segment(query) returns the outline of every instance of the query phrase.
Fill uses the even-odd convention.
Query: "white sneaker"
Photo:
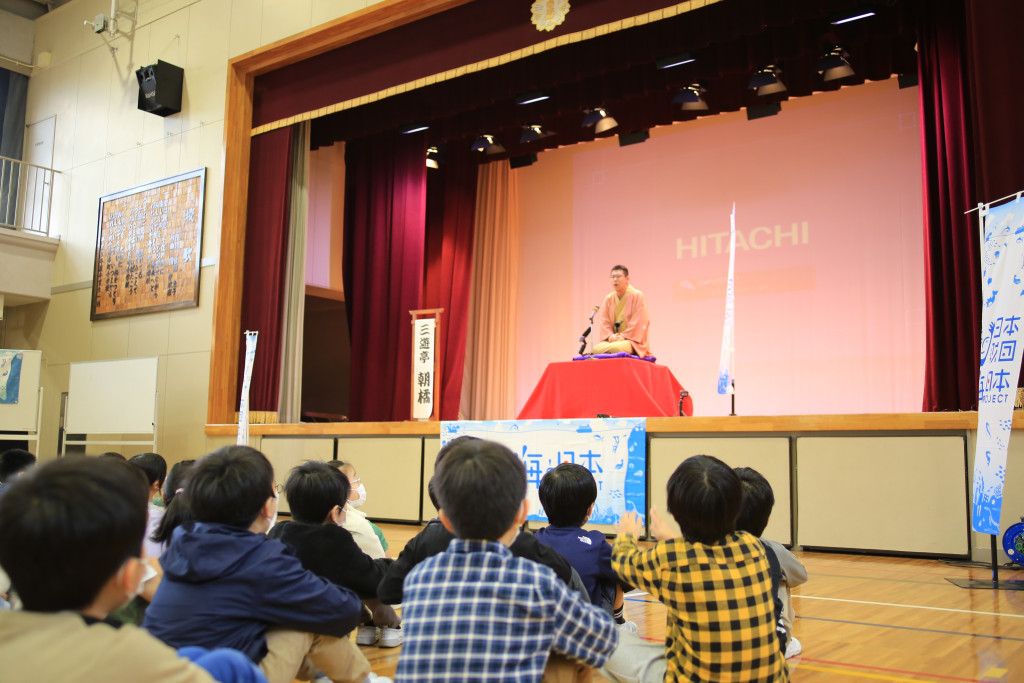
[[[357,645],[375,645],[378,641],[380,637],[380,630],[378,627],[371,625],[360,625],[357,630],[356,641]]]
[[[623,623],[618,625],[618,629],[623,632],[638,633],[638,627],[636,623],[632,621],[626,621]]]
[[[381,628],[381,635],[379,641],[379,646],[385,648],[396,647],[402,644],[404,635],[401,627],[393,628],[389,627]]]
[[[799,640],[795,637],[791,637],[786,649],[785,658],[788,659],[800,655],[802,651],[802,646]]]

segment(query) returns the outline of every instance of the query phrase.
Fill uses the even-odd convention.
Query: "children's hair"
[[[346,476],[336,468],[322,462],[307,462],[292,469],[285,486],[285,492],[292,518],[300,523],[321,524],[325,522],[333,508],[337,506],[344,508],[350,492],[350,485]]]
[[[595,502],[597,495],[597,485],[593,474],[585,467],[572,463],[562,463],[546,473],[541,480],[538,493],[542,505],[550,523],[555,526],[582,526],[587,520],[590,506]]]
[[[191,509],[187,493],[190,477],[194,470],[196,460],[187,460],[175,464],[166,478],[164,492],[165,511],[150,539],[155,542],[165,544],[169,543],[176,528],[195,519]]]
[[[450,441],[441,448],[438,453],[435,460],[434,467],[435,473],[443,460],[452,449],[467,441],[480,440],[476,437],[467,435],[462,435]],[[435,509],[440,509],[440,504],[434,486],[434,480],[432,476],[427,485],[428,491],[428,495]]]
[[[127,458],[120,453],[111,451],[102,453],[97,456],[98,459],[111,459],[124,462],[127,462]]]
[[[736,529],[736,521],[741,507],[742,489],[740,479],[732,469],[719,459],[706,455],[695,455],[682,462],[672,474],[668,482],[668,509],[677,522],[685,538],[690,541],[708,544],[719,542],[728,534]]]
[[[142,453],[134,456],[127,461],[138,467],[145,473],[150,486],[157,482],[162,489],[167,473],[167,464],[165,459],[157,453]]]
[[[7,482],[21,471],[25,470],[35,464],[37,458],[31,452],[21,449],[11,449],[0,454],[0,482]]]
[[[353,477],[357,472],[355,467],[351,462],[339,460],[334,460],[324,463],[342,474],[350,484]]]
[[[742,492],[741,510],[736,522],[736,529],[748,532],[758,537],[762,535],[770,517],[775,502],[773,490],[767,479],[757,471],[748,467],[734,468],[741,482]]]
[[[134,469],[121,462],[88,458],[61,458],[47,463],[17,479],[0,499],[0,563],[9,575],[27,610],[45,612],[83,609],[94,601],[103,587],[129,557],[140,557],[146,524],[148,493]]]
[[[251,447],[234,445],[221,448],[199,459],[194,467],[188,482],[187,497],[194,519],[201,522],[218,523],[247,529],[257,518],[268,499],[274,495],[274,475],[272,465],[261,452]]]
[[[450,522],[457,537],[468,539],[497,540],[513,525],[526,494],[526,478],[524,464],[509,449],[498,443],[477,439],[460,443],[448,452],[434,476],[435,489],[445,515]]]
[[[174,464],[170,469],[165,480],[163,491],[163,498],[165,506],[169,506],[177,494],[179,490],[183,489],[183,484],[186,476],[195,464],[196,460],[185,460]]]

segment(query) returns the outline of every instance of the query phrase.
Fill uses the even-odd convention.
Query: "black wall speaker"
[[[136,72],[137,79],[139,84],[138,109],[164,117],[181,111],[183,83],[183,69],[170,63],[158,60],[157,64],[139,68]]]

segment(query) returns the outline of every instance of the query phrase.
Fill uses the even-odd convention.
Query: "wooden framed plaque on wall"
[[[91,321],[142,313],[198,306],[204,196],[206,168],[196,170],[105,196],[100,198],[91,313]]]

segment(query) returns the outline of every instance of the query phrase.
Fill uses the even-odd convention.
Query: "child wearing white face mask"
[[[386,558],[372,559],[358,547],[350,532],[342,526],[348,514],[345,509],[350,488],[347,478],[338,470],[320,462],[307,462],[293,469],[288,478],[285,489],[292,520],[278,523],[268,534],[268,538],[276,538],[293,547],[304,567],[331,582],[355,591],[364,601],[364,623],[357,632],[357,644],[379,644],[383,647],[393,647],[401,644],[400,619],[390,606],[382,604],[377,598],[377,587],[393,561]]]
[[[358,510],[366,501],[366,490],[354,467],[351,463],[340,461],[331,461],[327,464],[341,471],[349,481],[350,487],[350,492],[345,509],[345,519],[342,526],[349,531],[361,549],[373,559],[388,557],[387,549],[388,545],[381,530],[374,524],[367,519],[365,514]]]

